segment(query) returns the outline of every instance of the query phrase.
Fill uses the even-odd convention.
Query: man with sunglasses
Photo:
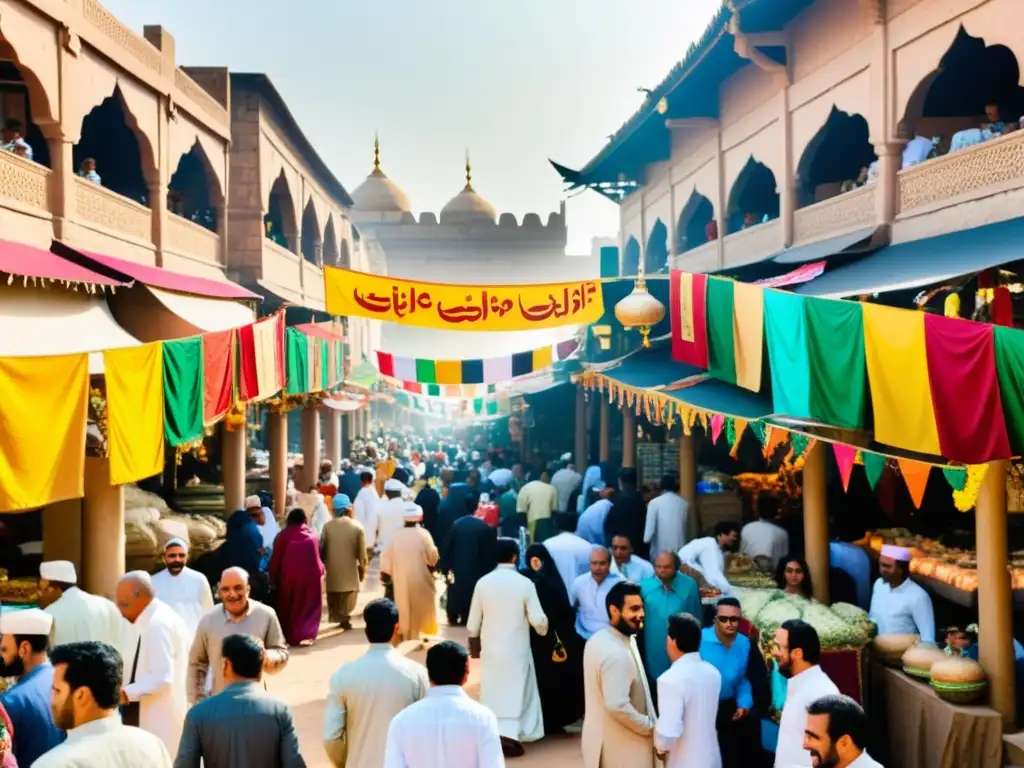
[[[752,686],[748,674],[751,646],[750,640],[740,632],[741,608],[738,599],[727,597],[718,601],[713,625],[703,630],[701,646],[701,657],[717,669],[722,679],[717,720],[716,724],[722,759],[723,768],[745,768],[757,764],[760,757],[759,721],[752,713],[754,703]]]

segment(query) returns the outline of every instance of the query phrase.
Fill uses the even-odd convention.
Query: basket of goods
[[[770,638],[785,621],[792,619],[801,619],[812,625],[818,633],[822,649],[857,648],[864,646],[875,633],[875,626],[864,611],[856,606],[840,603],[830,606],[797,595],[787,594],[777,589],[750,589],[736,587],[734,592],[741,605],[742,614],[760,631],[762,637]]]
[[[931,643],[917,643],[906,650],[902,657],[902,664],[904,673],[910,676],[930,681],[932,665],[948,658],[944,650]]]
[[[920,642],[920,636],[915,634],[889,634],[876,637],[872,645],[875,657],[888,666],[901,667],[904,653],[912,646]]]
[[[756,567],[753,559],[746,555],[742,554],[734,554],[730,553],[726,559],[726,574],[731,577],[736,574],[750,573]]]
[[[983,668],[977,661],[964,657],[950,656],[933,664],[930,671],[931,685],[939,696],[945,700],[955,704],[968,704],[975,701],[983,695],[987,685]]]

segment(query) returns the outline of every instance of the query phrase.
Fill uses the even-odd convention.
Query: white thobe
[[[328,511],[323,497],[321,494],[319,501],[315,506],[310,521],[310,528],[318,538],[322,532],[323,528],[331,519],[330,513]]]
[[[551,478],[551,485],[554,486],[557,492],[557,499],[558,511],[563,513],[568,510],[569,497],[582,483],[583,478],[581,474],[572,469],[566,467],[556,471]]]
[[[716,587],[725,595],[730,594],[732,589],[725,575],[725,563],[724,554],[715,537],[705,537],[692,540],[677,553],[684,564],[699,571],[707,582]]]
[[[132,680],[132,669],[135,665],[134,682],[127,682],[122,689],[130,702],[140,702],[140,727],[160,738],[172,757],[176,755],[187,708],[186,681],[191,640],[184,622],[173,610],[158,598],[154,598],[134,623],[137,640],[137,666],[134,654],[125,657],[124,674],[126,680]]]
[[[71,587],[65,591],[61,597],[44,610],[53,617],[52,645],[60,645],[72,642],[93,641],[106,642],[121,651],[126,638],[130,635],[129,626],[113,602],[105,598],[90,594],[76,587]]]
[[[388,729],[385,756],[383,768],[498,768],[505,765],[497,721],[494,714],[486,707],[470,698],[460,686],[436,686],[429,689],[424,699],[409,706],[393,718]]]
[[[790,553],[788,533],[778,525],[764,520],[755,520],[745,525],[741,530],[740,549],[741,553],[751,558],[766,557],[771,559],[773,567],[784,557]]]
[[[873,587],[869,613],[869,617],[877,625],[878,635],[901,634],[918,634],[922,643],[935,643],[935,624],[933,607],[930,596],[922,587],[908,578],[895,589],[878,577]]]
[[[165,569],[152,576],[152,581],[158,598],[172,609],[184,622],[190,638],[194,637],[200,618],[213,607],[212,593],[207,578],[195,570],[186,567],[176,576]]]
[[[376,546],[378,550],[383,551],[394,532],[404,527],[405,504],[404,499],[398,498],[392,499],[384,497],[379,499],[372,512],[369,525],[366,529],[366,541],[369,548]]]
[[[32,764],[32,768],[172,768],[172,760],[161,740],[143,729],[123,725],[119,714],[115,713],[108,716],[69,730],[65,741],[40,757]]]
[[[639,583],[646,579],[655,575],[654,569],[650,562],[632,554],[629,561],[625,564],[621,565],[613,559],[611,563],[610,570],[624,579]]]
[[[353,501],[353,512],[355,520],[361,523],[365,530],[369,530],[369,525],[375,509],[380,500],[373,485],[363,486]],[[367,543],[368,547],[373,545],[368,538]]]
[[[672,492],[664,492],[648,504],[644,535],[644,542],[649,544],[652,558],[663,552],[678,552],[686,543],[686,533],[689,505],[679,494]]]
[[[789,679],[787,687],[787,697],[783,709],[779,726],[779,735],[775,758],[775,768],[812,768],[812,759],[809,751],[802,748],[807,719],[807,709],[811,703],[824,696],[837,695],[840,691],[820,666],[816,665]]]
[[[665,768],[721,768],[722,762],[717,736],[716,723],[721,685],[721,675],[713,665],[702,660],[699,653],[687,653],[679,658],[657,680],[659,715],[654,734],[654,744],[657,749],[668,753]]]
[[[481,702],[496,714],[501,735],[514,740],[527,742],[539,740],[544,737],[543,716],[530,644],[530,626],[542,637],[548,630],[548,619],[541,606],[534,584],[511,564],[499,564],[496,569],[479,580],[474,589],[467,625],[469,636],[480,638],[482,651]]]
[[[862,751],[861,755],[849,764],[849,768],[884,768],[881,763],[878,762],[871,758],[866,750]]]
[[[544,541],[543,546],[547,549],[553,560],[557,571],[566,587],[567,594],[571,591],[573,583],[577,577],[589,571],[589,560],[594,545],[573,533],[563,532]]]

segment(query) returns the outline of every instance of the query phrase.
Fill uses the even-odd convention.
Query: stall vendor
[[[884,545],[878,562],[880,578],[874,583],[868,617],[878,626],[878,635],[905,634],[918,634],[923,643],[934,643],[936,638],[933,606],[929,595],[923,588],[909,578],[910,572],[911,551],[907,548],[890,545]]]

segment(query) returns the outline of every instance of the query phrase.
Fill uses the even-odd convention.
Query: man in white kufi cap
[[[157,597],[171,608],[183,621],[188,631],[189,639],[194,638],[199,619],[213,607],[212,592],[207,578],[198,572],[187,567],[188,547],[186,542],[179,538],[172,538],[165,544],[163,555],[165,568],[154,575],[152,581]]]
[[[880,575],[873,587],[869,616],[877,625],[879,635],[903,634],[918,634],[923,643],[935,643],[935,625],[933,605],[927,592],[910,578],[910,566],[912,551],[904,546],[884,545],[881,551],[878,565]]]
[[[105,642],[120,650],[127,634],[131,634],[128,626],[113,602],[105,598],[87,593],[77,586],[77,574],[74,564],[64,559],[40,563],[40,605],[53,619],[53,644],[58,645],[71,642],[92,641]]]
[[[382,574],[389,576],[393,590],[393,599],[399,610],[400,630],[404,640],[421,639],[438,632],[436,613],[435,584],[432,568],[437,564],[439,554],[430,534],[420,526],[423,516],[423,508],[411,502],[402,502],[400,496],[393,497],[393,501],[400,509],[401,527],[389,536],[381,552],[380,566]],[[400,490],[395,489],[391,493],[401,494]]]

